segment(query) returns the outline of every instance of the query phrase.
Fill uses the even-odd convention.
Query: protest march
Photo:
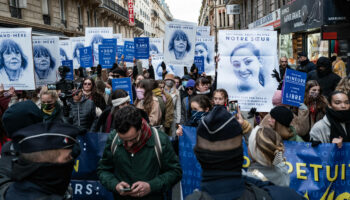
[[[349,100],[350,80],[348,76],[341,77],[334,73],[331,58],[321,56],[313,63],[314,69],[306,72],[304,60],[308,61],[307,52],[298,52],[299,66],[290,66],[286,56],[278,57],[278,31],[253,29],[245,30],[219,30],[216,38],[210,35],[210,26],[198,26],[194,23],[177,20],[166,22],[164,37],[141,37],[127,38],[115,33],[113,27],[85,27],[85,35],[80,37],[34,36],[32,28],[0,28],[0,199],[64,199],[85,200],[89,199],[124,200],[142,199],[149,200],[177,200],[282,199],[335,200],[350,199],[350,104]]]

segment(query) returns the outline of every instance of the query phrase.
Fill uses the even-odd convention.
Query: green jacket
[[[182,172],[178,157],[174,151],[171,143],[167,135],[159,131],[159,136],[162,148],[161,163],[162,169],[160,169],[154,147],[155,146],[153,129],[152,131],[152,136],[141,150],[132,156],[129,152],[127,152],[123,146],[123,141],[118,138],[117,143],[118,147],[114,155],[112,155],[111,148],[111,144],[116,132],[112,131],[107,140],[104,152],[97,169],[98,176],[102,184],[109,190],[113,192],[115,199],[122,200],[140,199],[127,196],[126,197],[120,196],[116,190],[116,186],[119,182],[123,181],[129,184],[130,186],[137,181],[144,181],[149,183],[151,188],[151,193],[141,199],[144,200],[159,200],[163,199],[163,194],[179,181],[182,179]]]

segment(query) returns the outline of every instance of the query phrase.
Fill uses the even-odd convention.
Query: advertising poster
[[[138,59],[148,59],[150,54],[149,55],[150,50],[150,46],[149,39],[148,37],[136,37],[135,39],[134,37],[135,53],[135,58]]]
[[[304,101],[305,87],[307,75],[306,73],[290,69],[287,68],[285,74],[285,75],[282,92],[282,103],[288,105],[299,107]]]
[[[215,40],[214,36],[208,36],[206,37],[198,36],[196,37],[195,52],[195,56],[200,56],[204,57],[204,66],[206,74],[207,75],[215,76],[215,63],[214,59],[215,53],[214,48],[215,44]]]
[[[92,67],[93,65],[92,48],[90,47],[82,47],[84,48],[79,48],[80,56],[80,63],[81,67],[87,68],[88,67]]]
[[[170,65],[174,65],[191,66],[194,60],[194,51],[196,32],[196,25],[193,23],[176,21],[174,22],[170,22],[166,23],[165,31],[164,48],[164,60],[166,64]]]
[[[35,90],[34,66],[33,61],[32,34],[32,28],[0,28],[0,84],[3,84],[5,90],[7,90],[11,87],[13,87],[17,90]]]
[[[59,40],[60,56],[60,63],[62,63],[62,61],[71,60],[72,60],[72,52],[71,41],[69,40]]]
[[[104,39],[111,38],[109,39],[113,38],[113,28],[111,27],[88,27],[86,28],[85,29],[85,47],[91,46],[92,47],[93,57],[93,66],[97,66],[99,63],[99,51],[98,46],[102,44],[102,40]]]
[[[277,53],[277,32],[273,31],[238,30],[231,30],[229,31],[223,30],[219,32],[219,49],[220,59],[218,67],[218,88],[225,88],[229,95],[229,100],[237,100],[242,111],[249,111],[253,106],[260,112],[269,112],[272,107],[272,97],[277,87],[277,82],[271,75],[274,69],[278,70]]]
[[[73,60],[73,65],[74,69],[78,69],[80,66],[80,55],[79,48],[83,48],[84,46],[85,41],[85,37],[74,37],[70,38],[72,50],[72,54],[71,56]]]
[[[123,52],[124,56],[124,61],[126,62],[130,62],[132,63],[135,56],[135,51],[134,42],[128,41],[124,41],[124,48]]]
[[[36,83],[36,87],[55,83],[58,79],[57,74],[58,76],[58,68],[61,64],[60,59],[59,41],[59,37],[55,36],[35,36],[32,41],[33,43],[33,55],[35,75]]]
[[[131,80],[128,76],[128,78],[118,78],[112,79],[112,91],[114,91],[118,89],[122,89],[126,91],[129,94],[130,98],[130,104],[133,104],[133,98],[132,87]]]

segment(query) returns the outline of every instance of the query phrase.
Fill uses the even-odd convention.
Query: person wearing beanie
[[[192,97],[195,96],[195,82],[193,79],[189,79],[186,85],[185,90],[187,94],[187,96],[182,100],[181,111],[181,117],[180,124],[184,124],[191,116],[190,117],[190,112],[191,108],[190,103]]]
[[[285,163],[285,159],[283,156],[284,148],[283,141],[280,135],[271,128],[258,126],[254,128],[249,137],[248,148],[248,155],[252,158],[252,162],[247,171],[246,175],[263,181],[269,181],[279,186],[284,186],[289,187],[290,181],[290,177],[288,171],[287,165]]]
[[[225,106],[216,106],[203,118],[202,118],[197,129],[197,135],[196,144],[194,148],[195,155],[202,168],[201,193],[211,197],[213,200],[254,199],[257,195],[262,199],[303,199],[296,192],[289,188],[285,187],[276,186],[269,182],[264,182],[248,177],[242,175],[243,154],[242,139],[242,131],[241,127],[233,115],[228,112]],[[196,193],[189,195],[186,200],[202,199]]]
[[[317,70],[314,71],[309,74],[308,73],[308,77],[307,81],[312,80],[316,80],[319,84],[321,88],[322,92],[322,95],[326,96],[328,99],[328,97],[332,91],[333,92],[337,86],[337,85],[341,79],[338,75],[333,72],[332,71],[332,65],[330,59],[325,57],[320,57],[317,62]]]
[[[314,70],[316,70],[316,67],[314,63],[309,60],[306,53],[304,52],[299,52],[298,54],[298,58],[299,66],[297,66],[297,70],[299,71],[308,73]]]
[[[268,121],[268,125],[272,128],[281,136],[283,140],[294,141],[303,142],[303,139],[299,136],[297,134],[294,127],[290,125],[292,121],[294,117],[294,116],[291,110],[283,106],[278,106],[271,109]]]

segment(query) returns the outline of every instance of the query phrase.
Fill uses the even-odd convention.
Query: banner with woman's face
[[[99,63],[99,45],[101,45],[103,39],[112,39],[113,37],[113,27],[87,27],[85,30],[85,47],[91,46],[93,54],[93,66],[97,66]]]
[[[229,100],[238,100],[241,110],[248,111],[254,106],[259,112],[268,112],[272,107],[272,97],[274,92],[277,88],[277,82],[271,76],[273,70],[278,69],[277,52],[277,32],[273,31],[239,30],[234,30],[230,31],[219,31],[219,49],[220,59],[218,67],[218,88],[223,88],[227,90],[229,95]]]
[[[71,44],[72,52],[71,50],[71,55],[73,62],[73,67],[74,69],[78,69],[80,66],[80,55],[79,48],[83,48],[84,46],[85,41],[85,37],[73,37],[71,38],[70,39]]]
[[[62,61],[72,60],[72,51],[71,42],[68,38],[67,40],[59,40],[60,56],[60,65],[62,65]]]
[[[164,59],[166,64],[171,65],[192,66],[194,59],[194,51],[196,32],[196,26],[194,23],[186,22],[174,21],[176,22],[168,22],[165,29],[164,48]]]
[[[51,84],[55,83],[58,79],[57,72],[58,68],[61,64],[60,59],[59,38],[56,36],[34,36],[33,39],[33,54],[34,66],[35,74],[36,86],[42,86],[47,84]]]
[[[8,88],[13,87],[17,90],[31,90],[35,89],[35,85],[34,72],[33,62],[32,33],[32,28],[0,28],[0,84],[4,85],[5,90],[10,89]]]
[[[200,56],[204,57],[204,70],[207,76],[208,75],[215,75],[215,63],[214,58],[215,54],[214,50],[215,40],[214,36],[198,36],[196,37],[195,52],[195,56]]]

